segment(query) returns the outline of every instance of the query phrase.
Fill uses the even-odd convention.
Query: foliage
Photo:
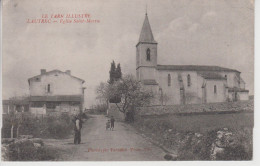
[[[107,105],[105,104],[99,104],[91,106],[91,111],[87,113],[94,114],[106,114],[107,109]]]
[[[111,84],[112,84],[116,81],[117,81],[122,78],[122,75],[120,63],[118,65],[117,63],[117,68],[114,61],[112,61],[109,73],[109,77],[110,75],[108,83]]]
[[[22,123],[14,123],[15,129],[17,129],[18,124],[20,127],[19,131],[20,135],[33,135],[34,137],[49,138],[65,138],[70,135],[73,130],[73,124],[71,120],[71,117],[67,114],[63,114],[56,116],[50,116],[48,115],[40,117],[34,117],[33,115],[29,114],[25,116],[24,115]],[[14,116],[7,115],[3,117],[2,137],[10,137],[10,129],[12,125],[12,117]],[[14,137],[16,137],[15,131],[14,133]]]
[[[146,105],[150,103],[150,101],[153,97],[153,93],[149,91],[144,90],[142,87],[141,83],[135,79],[132,75],[126,75],[124,78],[119,81],[115,82],[114,84],[109,86],[108,91],[109,96],[113,98],[117,96],[121,96],[121,102],[115,104],[117,105],[119,110],[122,112],[126,113],[128,111],[133,111],[135,107]],[[121,107],[119,107],[119,104],[120,104]]]
[[[216,160],[248,160],[252,159],[253,144],[252,139],[253,134],[252,133],[252,120],[249,119],[254,117],[247,114],[221,114],[219,115],[211,115],[195,116],[197,115],[186,116],[166,115],[162,116],[158,115],[154,116],[138,116],[135,118],[135,122],[134,126],[139,130],[143,132],[147,135],[151,137],[161,144],[170,149],[176,150],[178,154],[177,160],[210,160],[211,158],[212,146],[215,142],[217,138],[217,132],[223,130],[226,126],[232,134],[231,141],[224,149],[223,153],[217,154]]]
[[[57,150],[47,147],[43,146],[38,148],[35,148],[32,142],[28,140],[18,143],[12,143],[8,146],[7,150],[7,154],[6,154],[8,162],[9,161],[39,161],[54,160],[58,155],[58,154]]]

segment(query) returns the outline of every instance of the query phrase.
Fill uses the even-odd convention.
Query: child
[[[106,130],[110,129],[110,121],[109,119],[106,123]]]

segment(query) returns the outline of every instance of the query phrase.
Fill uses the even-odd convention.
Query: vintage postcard
[[[2,98],[1,161],[173,161],[253,161],[254,95],[254,14],[255,8],[253,0],[172,0],[165,1],[154,0],[36,0],[2,0]]]

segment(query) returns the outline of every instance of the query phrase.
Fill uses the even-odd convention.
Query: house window
[[[146,51],[147,61],[150,61],[150,50],[149,47]]]
[[[217,91],[217,87],[218,86],[214,85],[214,92],[216,95]]]
[[[189,73],[187,76],[187,85],[190,86],[191,86],[191,79]]]
[[[171,86],[171,76],[172,75],[168,74],[168,86]]]
[[[51,88],[49,83],[47,87],[47,92],[50,93]]]

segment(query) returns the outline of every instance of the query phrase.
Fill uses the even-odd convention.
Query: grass
[[[139,118],[139,122],[136,123],[142,123],[146,126],[155,125],[159,123],[163,124],[166,128],[171,129],[174,131],[180,131],[185,132],[189,131],[198,132],[206,132],[212,130],[214,130],[220,128],[228,128],[234,130],[238,130],[245,127],[248,128],[253,128],[254,124],[254,114],[252,113],[247,113],[244,112],[240,113],[223,114],[201,115],[167,115],[147,116],[143,116]]]

